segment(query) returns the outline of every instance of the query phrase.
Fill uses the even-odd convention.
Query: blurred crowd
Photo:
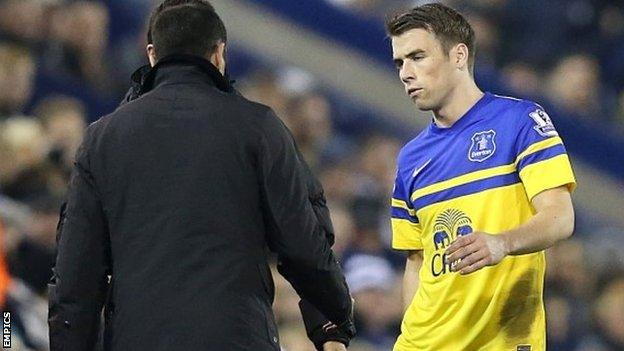
[[[13,315],[13,350],[47,350],[47,313],[46,286],[54,258],[56,226],[74,156],[88,122],[115,108],[128,86],[130,72],[144,62],[144,17],[152,5],[150,0],[69,1],[55,0],[0,0],[0,277],[0,304]],[[356,318],[359,334],[350,349],[358,351],[390,351],[398,333],[402,315],[400,292],[404,255],[390,249],[389,204],[395,173],[395,157],[404,142],[391,133],[359,129],[345,122],[351,113],[308,74],[295,68],[263,63],[239,78],[237,87],[245,97],[271,106],[290,128],[303,154],[324,185],[336,233],[335,251],[341,261],[356,304]],[[491,73],[526,97],[548,94],[573,116],[624,126],[624,47],[615,45],[624,33],[623,8],[609,1],[549,1],[554,6],[536,10],[541,1],[523,0],[522,12],[517,0],[470,0],[470,18],[478,33],[478,70]],[[621,242],[621,229],[579,225],[576,237],[549,250],[545,298],[548,317],[548,351],[624,351],[624,255],[613,243]],[[283,348],[288,351],[314,350],[305,335],[294,290],[274,271],[276,298],[274,306]],[[401,3],[373,0],[331,1],[355,9],[364,15],[376,6]]]
[[[451,5],[465,13],[477,33],[477,77],[486,85],[512,91],[519,97],[549,99],[561,109],[558,113],[585,121],[592,121],[603,126],[607,124],[624,134],[624,35],[624,2],[612,0],[492,0],[435,0]],[[431,0],[324,0],[334,5],[364,16],[386,18],[398,10],[435,1]]]

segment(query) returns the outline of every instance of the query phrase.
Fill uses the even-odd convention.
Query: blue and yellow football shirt
[[[487,267],[466,276],[451,272],[444,259],[444,251],[457,237],[479,231],[495,234],[518,227],[529,220],[536,213],[530,202],[537,193],[566,184],[573,191],[575,180],[565,148],[546,112],[536,103],[486,93],[465,115],[449,128],[439,128],[433,123],[400,151],[398,159],[398,171],[392,202],[393,248],[403,250],[423,250],[424,261],[419,274],[420,282],[418,290],[405,315],[394,351],[431,350],[439,351],[484,350],[540,351],[545,349],[545,316],[542,297],[545,263],[544,252],[507,257],[496,266]]]

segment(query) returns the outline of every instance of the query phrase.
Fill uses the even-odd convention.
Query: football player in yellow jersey
[[[473,72],[475,56],[474,31],[461,14],[441,4],[427,4],[398,15],[388,22],[387,27],[392,41],[393,59],[406,92],[420,111],[433,111],[433,119],[430,125],[402,149],[398,157],[398,169],[392,202],[393,248],[408,251],[403,290],[405,313],[395,351],[430,350],[440,351],[479,350],[541,351],[545,349],[545,316],[543,304],[543,289],[545,262],[543,250],[570,236],[574,227],[574,213],[570,195],[576,183],[565,148],[548,115],[540,106],[530,101],[504,97],[481,91],[474,81]]]

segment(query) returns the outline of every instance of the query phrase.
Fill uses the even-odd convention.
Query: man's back
[[[97,339],[100,310],[106,303],[104,344],[107,350],[279,350],[279,342],[272,312],[273,284],[267,264],[267,248],[277,253],[280,271],[300,294],[337,325],[351,326],[351,302],[344,278],[330,248],[328,226],[319,224],[308,190],[310,176],[286,128],[268,108],[237,96],[222,75],[206,60],[185,56],[173,56],[162,60],[148,75],[149,92],[90,126],[82,146],[77,154],[66,206],[59,226],[58,251],[53,282],[50,287],[50,337],[52,350],[91,350]],[[112,283],[108,285],[107,276],[112,276]]]
[[[277,336],[270,307],[272,296],[266,262],[264,230],[257,171],[255,167],[262,119],[270,118],[267,109],[236,96],[219,91],[191,66],[163,67],[157,79],[155,90],[98,122],[92,130],[89,154],[91,171],[100,193],[103,209],[109,224],[113,276],[112,311],[113,349],[133,349],[133,335],[144,335],[148,327],[152,336],[139,341],[142,347],[169,349],[165,345],[214,346],[216,335],[241,335],[237,340],[224,340],[223,348],[233,349],[235,344],[243,349],[251,342],[265,341],[267,350],[276,345]],[[171,340],[170,330],[188,330],[188,336]]]
[[[329,322],[334,323],[337,336],[323,335],[318,344],[333,341],[347,343],[354,333],[351,298],[342,272],[331,250],[333,235],[322,191],[301,158],[291,134],[270,109],[238,96],[224,75],[227,34],[223,22],[210,5],[202,1],[188,3],[173,1],[161,4],[150,19],[151,42],[146,48],[151,67],[141,78],[126,101],[133,100],[89,127],[77,154],[65,205],[59,222],[57,256],[50,291],[49,325],[51,351],[92,350],[97,342],[101,309],[106,304],[105,346],[107,350],[279,350],[279,342],[271,307],[273,286],[267,264],[267,248],[277,253],[278,270],[293,286],[304,302],[312,306],[307,314],[319,328]]]

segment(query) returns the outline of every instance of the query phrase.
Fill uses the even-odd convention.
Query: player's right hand
[[[498,264],[509,252],[508,246],[503,235],[493,235],[483,232],[475,232],[469,235],[463,236],[454,241],[446,250],[446,260],[451,263],[451,271],[458,272],[463,275],[477,271],[487,266],[492,266]]]

